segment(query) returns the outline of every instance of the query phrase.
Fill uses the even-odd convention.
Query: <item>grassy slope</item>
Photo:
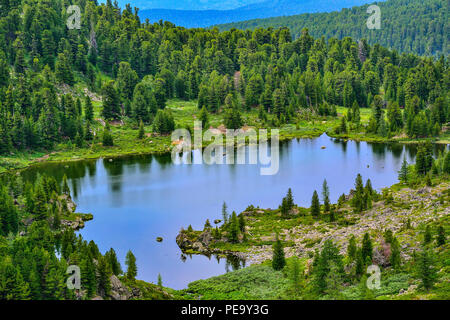
[[[412,257],[414,250],[419,250],[422,241],[426,223],[431,223],[432,230],[436,230],[441,223],[449,233],[450,228],[449,205],[450,196],[448,178],[434,180],[435,187],[429,189],[425,188],[412,189],[400,184],[388,188],[394,197],[393,203],[386,203],[383,199],[373,204],[373,209],[358,215],[352,213],[348,202],[341,208],[336,222],[331,223],[327,221],[327,217],[317,220],[312,219],[306,209],[300,208],[299,214],[288,218],[282,218],[277,210],[267,210],[255,209],[255,213],[246,214],[246,224],[251,234],[248,243],[211,245],[212,247],[247,253],[250,260],[256,263],[246,268],[208,279],[192,282],[182,293],[185,298],[194,299],[310,299],[324,298],[341,299],[450,299],[449,269],[450,243],[437,248],[433,242],[438,278],[436,285],[430,292],[420,288],[420,281],[412,264]],[[375,243],[375,249],[379,246],[386,226],[395,231],[395,236],[399,239],[402,249],[402,259],[404,263],[402,269],[394,272],[390,267],[382,269],[381,288],[372,292],[356,281],[351,281],[338,293],[334,293],[327,296],[316,296],[310,291],[311,283],[308,276],[301,277],[296,289],[289,277],[289,262],[292,258],[288,258],[288,266],[284,272],[275,272],[270,268],[271,246],[276,231],[284,241],[286,257],[299,256],[302,271],[310,264],[313,251],[318,249],[326,238],[332,238],[341,249],[341,254],[345,254],[350,234],[354,234],[359,244],[364,232],[369,231]],[[260,259],[253,259],[256,254]]]

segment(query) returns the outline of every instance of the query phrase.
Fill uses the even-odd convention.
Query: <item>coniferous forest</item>
[[[447,9],[443,0],[390,0],[380,4],[385,23],[379,33],[365,29],[365,6],[334,13],[309,14],[200,29],[186,29],[165,21],[141,21],[138,9],[128,5],[122,9],[110,0],[101,4],[91,0],[0,0],[0,221],[0,299],[16,300],[105,299],[353,299],[391,298],[396,299],[449,299],[448,218],[450,155],[447,149],[450,112]],[[184,290],[175,290],[139,280],[136,258],[130,249],[122,266],[113,248],[102,253],[94,241],[86,241],[77,232],[96,215],[77,213],[66,176],[60,181],[51,176],[39,175],[33,180],[24,179],[17,170],[52,157],[65,160],[135,152],[167,152],[170,148],[170,133],[177,128],[193,129],[193,119],[201,119],[204,128],[225,126],[236,130],[244,126],[258,128],[279,128],[286,138],[315,137],[325,132],[335,138],[385,142],[396,141],[418,143],[415,165],[404,161],[398,176],[399,184],[377,191],[358,174],[353,189],[340,197],[338,203],[331,203],[326,180],[321,192],[313,191],[309,208],[295,205],[291,188],[277,209],[263,210],[250,206],[245,212],[229,215],[225,204],[220,227],[212,227],[208,220],[203,230],[183,229],[176,240],[196,241],[209,235],[211,249],[242,251],[244,246],[274,246],[271,260],[214,278],[193,282]],[[393,229],[347,236],[341,251],[333,241],[312,240],[304,246],[316,249],[303,260],[284,253],[283,247],[295,242],[282,231],[313,225],[347,228],[359,223],[353,219],[374,212],[378,208],[388,208],[397,224]],[[365,270],[373,261],[382,265],[387,279],[380,291],[373,292],[363,286],[367,278]],[[68,290],[66,268],[77,264],[81,271],[81,291]],[[80,30],[67,27],[69,5],[78,5],[81,10]],[[407,241],[421,242],[416,251],[402,245]],[[442,143],[446,147],[434,155],[433,142]],[[193,246],[180,248],[198,254]]]
[[[308,28],[313,36],[319,38],[323,36],[327,38],[336,37],[340,39],[349,36],[355,39],[365,38],[369,44],[379,44],[385,47],[394,49],[400,52],[408,52],[423,55],[448,55],[449,51],[448,35],[448,2],[441,0],[427,0],[423,1],[411,0],[388,0],[376,3],[380,8],[382,26],[380,30],[370,30],[365,25],[367,18],[370,14],[366,12],[369,5],[345,9],[329,13],[316,13],[251,20],[226,24],[218,26],[220,30],[228,30],[232,28],[247,29],[266,28],[270,27],[277,28],[283,26],[289,28],[295,38],[300,37],[302,28]]]

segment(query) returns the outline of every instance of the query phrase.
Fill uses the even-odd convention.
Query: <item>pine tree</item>
[[[245,232],[245,222],[244,215],[241,213],[239,216],[239,226],[240,232],[244,234]]]
[[[360,109],[358,104],[356,100],[353,102],[352,109],[352,122],[358,127],[360,124]]]
[[[37,220],[43,220],[47,218],[47,199],[44,191],[42,187],[43,186],[38,186],[36,191],[35,193],[34,204],[33,209],[34,209],[33,213],[36,217]]]
[[[321,253],[317,255],[315,266],[313,263],[313,281],[312,281],[314,289],[316,290],[318,294],[323,294],[329,290],[336,291],[336,284],[341,282],[344,274],[344,270],[343,266],[342,257],[339,253],[339,250],[330,238],[324,242]]]
[[[357,256],[356,257],[357,253],[358,247],[357,249],[356,239],[354,235],[352,235],[349,241],[349,243],[347,249],[347,255],[350,261],[355,261]]]
[[[286,203],[288,211],[290,211],[294,206],[294,202],[291,188],[289,188],[288,191],[286,198]]]
[[[127,279],[134,281],[136,276],[137,276],[137,270],[136,259],[133,253],[129,250],[126,255],[126,258],[125,263],[127,266],[127,270],[126,275]]]
[[[227,210],[227,206],[225,202],[223,202],[222,209],[222,215],[223,223],[226,224],[228,223],[228,219],[229,219]]]
[[[273,245],[273,251],[272,266],[274,270],[279,271],[277,270],[282,270],[286,264],[284,251],[283,246],[277,234],[275,243]]]
[[[352,208],[353,206],[355,213],[359,213],[366,209],[365,192],[362,180],[362,178],[360,174],[358,174],[355,181],[355,191],[353,195],[352,204]]]
[[[330,212],[330,207],[329,192],[329,188],[326,179],[324,179],[322,187],[322,197],[324,204],[324,211],[326,212]]]
[[[426,151],[424,147],[425,146],[419,146],[418,151],[416,157],[416,163],[415,165],[416,171],[418,174],[425,175],[427,172],[426,155]]]
[[[364,261],[371,260],[372,260],[373,249],[373,245],[369,235],[368,233],[365,233],[362,242],[361,253],[364,260]]]
[[[434,264],[434,257],[433,253],[431,249],[424,247],[417,257],[417,268],[418,274],[421,280],[422,284],[421,284],[424,289],[428,290],[432,288],[436,280],[436,275],[437,271]]]
[[[107,120],[114,119],[118,119],[120,116],[120,99],[116,89],[115,88],[115,84],[113,80],[107,82],[103,89],[103,108],[102,113],[103,117]]]
[[[408,180],[408,164],[406,160],[406,156],[405,158],[404,156],[401,168],[399,172],[398,173],[398,178],[400,182],[406,183]]]
[[[111,290],[111,283],[110,278],[112,274],[111,266],[109,265],[106,257],[102,256],[100,256],[98,260],[97,271],[98,278],[97,279],[98,289],[98,293],[103,296],[107,296],[110,294]]]
[[[234,243],[238,242],[239,231],[239,223],[235,211],[233,211],[229,227],[229,238],[230,242]]]
[[[162,278],[161,274],[158,274],[158,280],[157,284],[159,288],[160,286],[161,290],[163,287],[162,282]]]
[[[107,252],[106,252],[105,256],[108,262],[111,267],[112,273],[117,276],[121,274],[122,274],[122,269],[119,261],[118,261],[116,253],[114,249],[113,248],[109,248],[111,249]]]
[[[90,98],[87,94],[85,97],[85,103],[84,108],[85,108],[84,112],[85,118],[87,121],[91,121],[93,120],[94,112],[92,103]]]
[[[397,239],[398,238],[393,237],[391,242],[390,245],[391,253],[390,258],[390,262],[391,266],[395,269],[399,269],[401,264],[400,245]]]
[[[209,124],[209,117],[208,112],[205,106],[204,105],[200,112],[199,118],[202,123],[202,127],[204,128],[208,128]]]
[[[95,266],[92,260],[92,256],[88,253],[86,258],[82,260],[80,267],[81,271],[81,280],[83,288],[87,290],[87,296],[88,298],[92,298],[95,294],[97,289],[97,283]]]
[[[313,217],[319,217],[320,213],[320,205],[319,198],[317,192],[318,191],[314,191],[312,198],[311,205],[311,213]]]

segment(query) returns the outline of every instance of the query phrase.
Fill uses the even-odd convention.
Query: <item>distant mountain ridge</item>
[[[206,0],[208,1],[202,0],[118,0],[119,6],[123,8],[126,4],[131,3],[131,6],[139,8],[142,10],[151,9],[160,9],[183,10],[229,10],[234,9],[256,3],[262,2],[266,0]],[[101,0],[100,3],[105,3],[107,0]]]
[[[299,38],[302,28],[308,28],[311,35],[318,38],[323,36],[327,39],[333,37],[339,38],[350,37],[357,39],[365,38],[371,44],[379,44],[385,47],[395,49],[401,52],[409,52],[421,55],[448,55],[450,51],[449,34],[450,34],[448,13],[449,9],[449,0],[390,0],[383,2],[376,2],[381,11],[381,30],[369,30],[366,25],[367,20],[369,16],[366,5],[329,13],[311,13],[282,17],[275,17],[264,19],[256,19],[220,25],[216,26],[222,31],[233,28],[244,29],[289,27],[293,38]]]
[[[336,1],[324,0],[272,0],[258,3],[249,4],[232,10],[183,10],[161,9],[147,9],[139,11],[139,16],[143,19],[148,19],[152,22],[161,20],[168,21],[180,26],[189,27],[206,27],[214,25],[253,19],[292,15],[303,13],[328,12],[361,5],[372,2],[371,0],[340,0]]]

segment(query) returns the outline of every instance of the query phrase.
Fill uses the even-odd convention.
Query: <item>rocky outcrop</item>
[[[244,253],[221,249],[215,248],[211,248],[211,245],[214,241],[211,231],[209,228],[201,232],[199,231],[195,231],[189,232],[182,229],[176,238],[176,242],[179,247],[182,251],[184,253],[191,250],[191,253],[200,254],[208,256],[214,255],[214,254],[226,256],[233,256],[244,261],[245,255]],[[220,241],[227,241],[224,238]]]
[[[176,242],[182,251],[192,250],[199,253],[206,254],[211,253],[209,246],[213,238],[210,229],[207,229],[202,232],[199,235],[198,232],[192,232],[190,233],[184,230],[180,231],[180,232],[176,238]]]
[[[111,281],[111,293],[110,295],[112,300],[128,300],[132,297],[132,293],[128,290],[128,288],[124,286],[120,280],[114,275],[112,275],[110,279]]]

